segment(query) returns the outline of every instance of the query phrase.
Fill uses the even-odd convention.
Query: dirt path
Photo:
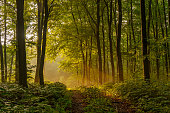
[[[72,113],[84,113],[84,112],[83,108],[87,105],[83,102],[83,97],[80,91],[76,90],[73,90],[72,93],[73,93],[72,100]]]
[[[85,102],[83,102],[84,97],[82,95],[80,91],[76,90],[72,90],[72,110],[71,108],[72,113],[84,113],[84,110],[83,109],[87,106]],[[131,108],[131,104],[127,103],[129,102],[123,101],[121,99],[113,98],[108,96],[104,96],[104,97],[110,99],[112,101],[112,105],[115,109],[116,108],[117,113],[135,113],[136,111],[136,110]]]

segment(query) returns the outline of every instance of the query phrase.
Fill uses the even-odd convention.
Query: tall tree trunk
[[[40,64],[41,50],[42,35],[43,23],[44,18],[43,20],[44,16],[44,7],[40,7],[42,6],[41,0],[37,0],[38,10],[38,32],[37,47],[37,63],[35,77],[35,81],[33,82],[38,83],[40,82],[39,73]]]
[[[135,56],[133,62],[134,63],[133,72],[135,72],[136,68],[136,42],[134,30],[133,21],[133,7],[132,0],[131,1],[131,28],[133,37],[134,45],[134,47],[135,45],[134,50],[135,48],[134,53]]]
[[[97,20],[96,29],[96,33],[97,45],[98,55],[99,69],[99,83],[101,86],[102,82],[102,61],[101,52],[100,39],[99,33],[100,33],[99,29],[100,25],[100,0],[97,0]]]
[[[117,52],[117,58],[118,60],[117,59],[118,63],[118,70],[119,80],[121,83],[124,79],[123,78],[123,67],[122,63],[121,50],[121,42],[120,44],[121,40],[121,32],[122,18],[122,11],[121,0],[118,0],[118,13],[119,11],[118,15],[119,19],[118,20],[118,25],[117,34],[118,32],[117,39],[117,46],[116,44],[117,48],[116,46]]]
[[[169,73],[168,64],[168,54],[169,48],[168,47],[168,43],[165,43],[164,46],[166,50],[165,57],[165,64],[166,70],[167,80],[168,78],[168,71]],[[163,0],[163,4],[164,14],[164,20],[166,32],[166,40],[168,37],[168,31],[167,24],[166,19],[167,21],[166,17],[166,15],[165,11],[166,13],[165,8],[166,10],[165,5],[165,0]]]
[[[49,15],[48,6],[48,0],[44,0],[43,5],[44,3],[45,13],[44,25],[43,32],[43,39],[42,48],[40,60],[41,60],[40,63],[39,73],[40,81],[40,85],[43,86],[44,84],[44,77],[43,73],[44,63],[45,57],[46,45],[46,41],[47,27],[48,19]]]
[[[112,38],[112,21],[113,23],[112,19],[113,20],[112,16],[113,4],[113,0],[111,0],[110,3],[110,10],[109,12],[109,7],[107,2],[105,0],[105,2],[107,9],[107,13],[108,27],[108,32],[109,42],[110,56],[111,63],[112,75],[112,82],[115,83],[115,71],[114,64],[113,53]]]
[[[113,0],[111,0],[110,5],[110,20],[108,15],[108,22],[109,34],[109,38],[110,52],[111,63],[112,73],[112,77],[114,84],[115,82],[115,69],[113,56],[113,52],[112,39],[112,33],[113,35],[112,30],[112,20],[113,20],[112,16],[113,4]],[[115,7],[116,7],[116,6],[115,5]],[[115,9],[115,11],[116,11],[116,10]],[[116,15],[116,14],[115,13],[115,15]],[[115,19],[116,21],[116,18]],[[116,26],[116,23],[115,24]]]
[[[1,81],[4,82],[5,82],[4,71],[4,66],[3,53],[2,45],[1,38],[1,23],[0,25],[0,50],[1,64]]]
[[[87,83],[89,82],[88,73],[88,67],[87,63],[88,65],[87,59],[88,61],[88,50],[87,52],[88,48],[87,50],[88,43],[87,45],[87,38],[85,42],[86,44],[86,52],[85,56],[86,54],[85,59],[85,71],[87,72],[85,72],[87,80],[86,81],[86,85],[90,85]]]
[[[157,17],[158,9],[158,0],[156,0],[156,6],[155,10],[156,24],[156,37],[155,38],[157,43],[158,39],[158,15]],[[156,54],[156,67],[157,75],[157,79],[159,79],[159,56],[160,55]],[[156,47],[156,53],[158,53],[158,47]]]
[[[141,31],[142,45],[143,60],[144,77],[145,80],[147,80],[145,81],[150,80],[149,67],[149,60],[147,56],[148,55],[147,52],[147,42],[146,27],[146,22],[145,7],[145,0],[140,0],[141,6],[140,5],[141,9]]]
[[[92,46],[93,42],[92,37],[91,35],[90,47],[89,54],[89,82],[91,85],[91,75],[92,63]]]
[[[106,80],[106,57],[105,52],[106,54],[105,49],[105,38],[104,25],[104,12],[105,6],[102,11],[102,28],[103,42],[103,67],[104,81],[105,84]]]
[[[4,0],[4,25],[5,29],[4,34],[5,32],[4,37],[4,58],[5,72],[5,81],[7,81],[7,61],[6,48],[6,41],[7,37],[6,39],[7,32],[6,21],[7,17],[6,4],[6,0]]]
[[[129,57],[127,57],[126,61],[127,59],[126,68],[127,66],[126,73],[127,71],[126,75],[127,73],[127,78],[130,76],[128,75],[129,73],[128,69],[129,71]],[[127,32],[127,53],[129,53],[129,36]]]
[[[13,59],[14,55],[12,54],[10,67],[9,80],[10,83],[11,81],[12,71],[13,63]]]
[[[151,13],[151,8],[152,0],[149,0],[149,12],[148,25],[147,32],[148,40],[150,40],[150,25],[152,12]],[[148,48],[148,54],[150,54],[150,48]],[[148,43],[148,47],[150,47],[150,41]],[[149,69],[149,72],[152,72],[150,70],[152,69]],[[149,68],[150,66],[150,61],[149,63]]]
[[[17,42],[18,54],[19,64],[18,62],[19,66],[19,85],[23,86],[24,87],[28,87],[27,84],[27,75],[26,60],[26,55],[25,44],[24,29],[24,20],[23,16],[24,4],[24,0],[16,0],[17,6],[17,31],[16,29],[17,33],[16,31]]]
[[[169,29],[170,27],[170,0],[168,0],[168,10],[169,22]]]
[[[169,44],[167,42],[167,46],[168,50],[167,49],[168,53],[168,57],[169,63],[169,68],[167,69],[170,69],[170,53]],[[169,30],[170,28],[170,0],[168,0],[168,4],[169,14],[168,12],[169,18]]]

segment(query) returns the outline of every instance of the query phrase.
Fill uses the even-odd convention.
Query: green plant
[[[88,102],[90,103],[85,107],[84,111],[85,109],[85,112],[90,113],[116,113],[116,111],[112,104],[110,100],[105,98],[94,98],[96,99],[92,99]]]

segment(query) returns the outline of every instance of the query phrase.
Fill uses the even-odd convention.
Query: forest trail
[[[80,91],[76,90],[72,90],[73,95],[72,96],[72,113],[84,113],[84,110],[83,110],[86,105],[83,101],[84,98]]]
[[[84,109],[87,105],[88,104],[84,102],[85,97],[84,97],[80,91],[76,90],[72,90],[72,113],[85,113]],[[106,98],[110,99],[112,102],[112,107],[116,108],[116,112],[119,113],[136,113],[136,109],[135,108],[131,108],[131,104],[130,103],[117,98],[113,98],[110,96],[103,96]]]

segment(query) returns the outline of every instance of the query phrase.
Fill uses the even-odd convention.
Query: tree
[[[116,50],[117,48],[117,54],[118,68],[119,81],[122,82],[123,80],[123,67],[121,53],[121,44],[120,46],[121,42],[120,44],[121,40],[121,32],[122,18],[122,11],[121,0],[118,0],[118,13],[119,11],[118,18],[119,16],[118,20],[118,24],[117,33],[118,33],[117,38],[117,45]]]
[[[4,67],[3,54],[2,46],[1,37],[1,25],[0,27],[0,51],[1,65],[1,81],[4,82],[5,82],[4,71]]]
[[[37,0],[38,10],[38,32],[37,47],[37,64],[35,76],[35,83],[39,83],[40,78],[39,77],[39,70],[40,64],[41,50],[42,35],[43,24],[44,16],[44,4],[42,8],[42,2],[41,4],[42,1],[41,0]]]
[[[7,32],[7,28],[6,23],[7,15],[6,4],[6,0],[4,0],[4,24],[5,28],[4,41],[4,58],[5,72],[5,81],[7,81],[7,61],[6,48]]]
[[[17,21],[16,32],[17,48],[18,56],[19,72],[19,85],[23,86],[24,87],[28,87],[27,84],[27,74],[26,59],[25,41],[24,28],[24,20],[23,16],[24,6],[24,0],[16,0],[17,6]]]
[[[98,57],[99,61],[98,59],[99,63],[99,83],[102,84],[102,61],[101,53],[101,49],[100,45],[101,47],[100,42],[100,35],[99,37],[100,33],[99,29],[100,25],[100,0],[97,0],[97,20],[96,29],[96,33],[97,45],[98,53]]]
[[[43,74],[44,62],[45,57],[46,43],[46,39],[47,27],[48,19],[49,15],[48,2],[47,0],[44,0],[43,5],[44,3],[45,13],[44,25],[42,26],[44,26],[43,31],[43,39],[42,48],[40,60],[39,76],[40,80],[40,85],[42,85],[43,87],[44,83],[44,78]]]
[[[146,27],[146,22],[145,7],[145,0],[140,0],[141,6],[140,5],[141,9],[141,31],[142,45],[143,60],[143,64],[144,78],[145,80],[149,80],[150,79],[149,68],[149,60],[147,54],[148,56],[147,51],[147,42]]]

